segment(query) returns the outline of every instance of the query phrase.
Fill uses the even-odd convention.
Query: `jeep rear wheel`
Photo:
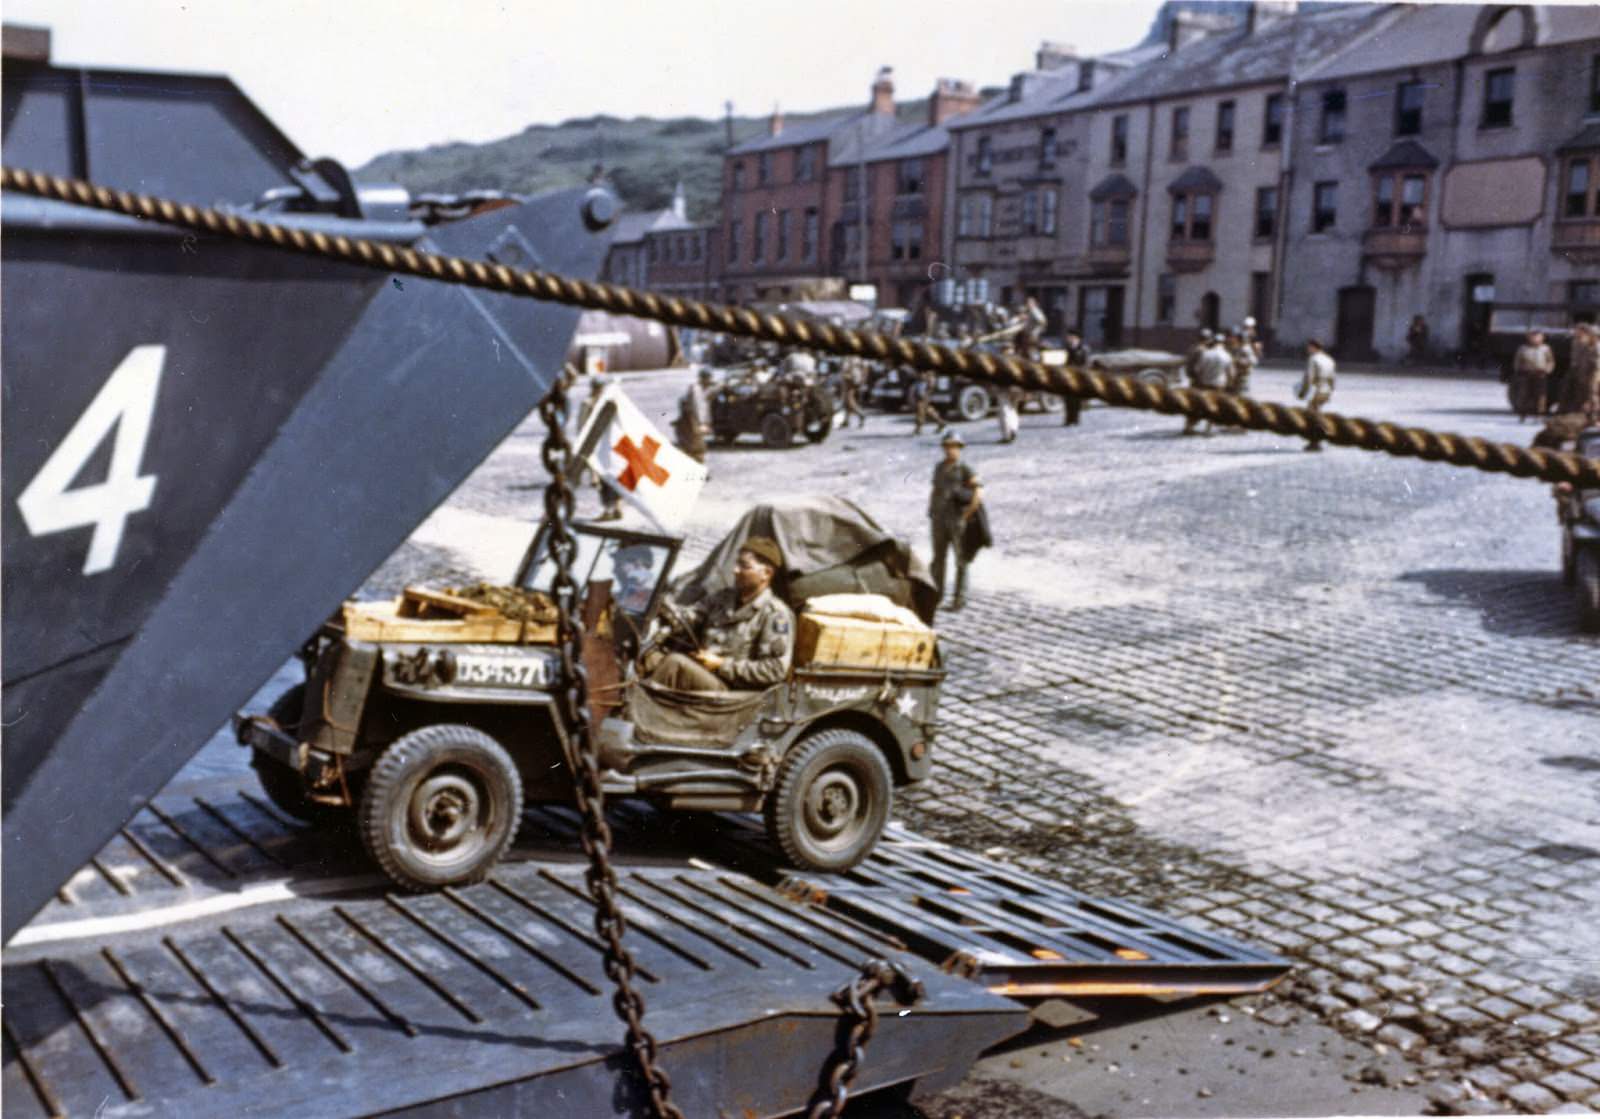
[[[391,743],[370,771],[360,803],[360,829],[367,851],[390,878],[404,889],[417,890],[481,881],[508,848],[516,832],[522,805],[522,787],[519,773],[506,751],[490,737],[469,726],[437,725],[416,730]]]
[[[892,803],[892,776],[883,754],[871,740],[854,730],[824,730],[793,746],[781,764],[775,786],[766,800],[765,817],[768,835],[798,867],[824,871],[841,871],[856,865],[871,852],[887,823]]]
[[[782,414],[774,412],[766,415],[761,422],[761,434],[765,445],[771,448],[787,448],[792,444],[794,431],[790,421]]]

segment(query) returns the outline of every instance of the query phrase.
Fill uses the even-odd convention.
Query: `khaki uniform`
[[[1194,360],[1190,373],[1192,387],[1208,390],[1225,390],[1228,386],[1232,371],[1232,360],[1225,346],[1219,343],[1213,343],[1202,348]],[[1197,429],[1201,423],[1205,423],[1207,432],[1211,430],[1210,422],[1192,414],[1187,418],[1183,432],[1187,434]]]
[[[954,598],[963,599],[968,565],[960,544],[964,523],[961,515],[970,503],[973,490],[981,485],[976,472],[964,460],[952,464],[941,460],[934,469],[929,507],[933,544],[933,577],[941,598],[944,593],[947,558],[951,550],[955,552],[956,570]]]
[[[786,679],[793,656],[794,618],[790,608],[768,589],[741,605],[736,588],[724,588],[693,607],[680,608],[679,612],[698,636],[703,649],[725,658],[714,673],[683,653],[672,653],[651,671],[651,678],[666,686],[680,690],[762,689]]]
[[[933,388],[933,379],[931,374],[920,374],[910,387],[913,401],[915,418],[914,434],[920,434],[924,422],[937,425],[938,431],[943,432],[946,426],[931,399]]]
[[[1231,377],[1228,387],[1229,392],[1238,395],[1248,395],[1253,371],[1259,360],[1255,347],[1249,339],[1245,339],[1231,351],[1232,365]]]
[[[858,358],[850,358],[845,361],[840,378],[845,425],[847,426],[852,417],[856,417],[859,426],[864,426],[865,416],[860,406],[860,395],[866,380],[864,363]]]
[[[705,463],[707,455],[705,436],[711,425],[710,407],[704,387],[698,382],[691,384],[680,401],[678,419],[675,426],[680,449],[698,462]]]
[[[1319,415],[1323,405],[1330,399],[1335,384],[1336,366],[1333,358],[1324,351],[1309,355],[1305,372],[1295,394],[1306,401],[1307,411],[1313,416]],[[1321,434],[1314,431],[1309,438],[1308,450],[1320,450]]]
[[[1600,407],[1600,346],[1592,337],[1587,339],[1584,334],[1579,333],[1574,336],[1562,407],[1562,412],[1592,412]]]
[[[1524,419],[1530,414],[1540,416],[1545,412],[1546,396],[1546,381],[1555,366],[1554,355],[1547,344],[1533,345],[1525,342],[1516,352],[1513,362],[1513,369],[1517,382],[1518,414],[1520,419]]]

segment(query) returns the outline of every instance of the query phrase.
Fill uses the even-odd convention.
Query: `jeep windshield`
[[[571,527],[577,547],[570,570],[581,600],[585,587],[594,582],[610,582],[617,607],[642,621],[654,607],[660,589],[670,575],[680,542],[674,538],[574,521]],[[548,526],[542,525],[520,571],[518,586],[550,592],[557,568],[548,548]]]

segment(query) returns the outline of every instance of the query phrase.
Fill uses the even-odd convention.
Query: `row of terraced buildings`
[[[1317,336],[1353,360],[1399,357],[1412,316],[1425,315],[1437,351],[1470,354],[1482,343],[1490,302],[1600,302],[1600,9],[1580,6],[1340,5],[1302,11],[1284,0],[1257,0],[1242,23],[1174,6],[1164,39],[1093,59],[1049,43],[1003,91],[982,98],[966,83],[940,80],[920,120],[897,113],[891,72],[879,72],[865,108],[823,114],[789,126],[775,112],[765,132],[725,153],[719,222],[655,231],[666,267],[637,277],[675,290],[744,302],[791,300],[843,285],[872,284],[879,304],[918,308],[930,302],[986,298],[1013,305],[1031,294],[1046,308],[1052,333],[1076,325],[1097,345],[1180,348],[1199,326],[1227,326],[1249,315],[1283,349]]]

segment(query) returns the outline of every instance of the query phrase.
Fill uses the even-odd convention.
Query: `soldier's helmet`
[[[817,369],[816,360],[810,353],[796,351],[786,356],[783,362],[783,372],[790,374],[815,374]]]
[[[1208,342],[1212,340],[1214,336],[1213,332],[1208,328],[1200,328],[1199,335],[1200,340]]]

